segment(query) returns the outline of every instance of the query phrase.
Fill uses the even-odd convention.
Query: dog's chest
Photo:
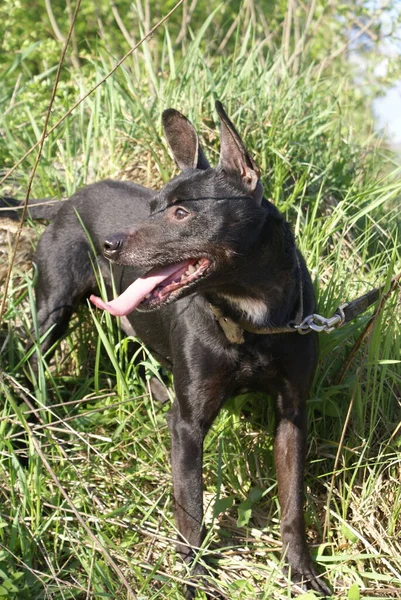
[[[278,369],[277,361],[274,354],[270,348],[258,348],[259,344],[254,345],[249,342],[239,346],[235,349],[235,361],[232,362],[231,367],[232,376],[236,383],[237,389],[248,388],[265,390],[269,383],[274,381],[277,377]]]

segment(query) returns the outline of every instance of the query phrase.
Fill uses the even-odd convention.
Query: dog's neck
[[[278,328],[287,326],[289,322],[302,318],[304,305],[303,274],[301,265],[302,259],[297,251],[294,238],[289,225],[274,206],[265,202],[266,214],[260,235],[255,245],[250,247],[245,256],[240,278],[235,274],[229,278],[226,285],[218,283],[213,291],[207,294],[208,301],[232,321],[254,329]]]
[[[229,312],[233,312],[233,318],[238,317],[238,320],[242,320],[247,322],[256,327],[261,327],[267,323],[269,319],[269,308],[266,300],[257,298],[236,296],[223,292],[217,294],[217,298],[229,306]]]
[[[245,328],[258,329],[284,327],[289,323],[302,320],[304,308],[304,294],[301,267],[296,257],[293,267],[287,271],[282,272],[280,284],[276,284],[269,280],[264,284],[260,282],[257,289],[249,290],[245,288],[241,289],[219,289],[208,295],[208,302],[235,323],[240,324]]]

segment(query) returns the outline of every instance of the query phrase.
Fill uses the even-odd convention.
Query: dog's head
[[[105,240],[104,256],[120,265],[140,267],[146,272],[145,276],[137,280],[118,298],[110,303],[96,302],[97,306],[104,308],[116,315],[128,314],[137,307],[141,310],[151,310],[197,290],[206,290],[235,282],[237,264],[257,245],[267,214],[267,203],[263,199],[263,190],[258,167],[247,151],[237,131],[227,116],[221,103],[217,102],[216,107],[221,123],[221,149],[219,165],[212,169],[200,146],[198,136],[192,124],[178,111],[170,108],[163,113],[163,125],[166,137],[177,164],[182,172],[163,187],[150,202],[150,214],[148,218],[131,228],[110,236]]]

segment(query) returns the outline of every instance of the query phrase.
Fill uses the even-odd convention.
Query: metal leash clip
[[[333,316],[329,318],[324,317],[318,314],[313,314],[308,316],[298,325],[293,325],[294,329],[298,331],[302,336],[308,333],[312,330],[316,332],[324,332],[329,333],[335,329],[343,325],[345,320],[344,308],[348,305],[346,303],[339,306]]]

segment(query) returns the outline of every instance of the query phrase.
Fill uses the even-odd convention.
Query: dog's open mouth
[[[120,296],[109,302],[104,302],[101,298],[91,295],[89,300],[100,309],[106,310],[114,316],[124,316],[130,313],[138,307],[147,310],[158,306],[179,296],[181,291],[185,288],[192,287],[195,281],[206,275],[211,262],[207,257],[189,259],[163,268],[155,268],[148,272],[145,276],[134,281]]]

